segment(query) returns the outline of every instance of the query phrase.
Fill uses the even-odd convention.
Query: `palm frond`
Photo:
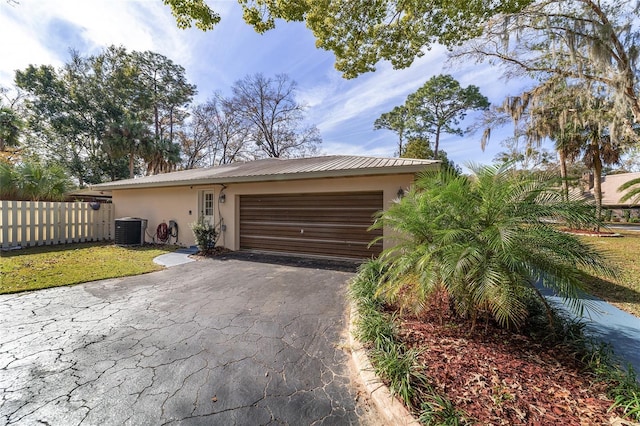
[[[583,270],[615,278],[615,271],[608,265],[604,256],[592,247],[572,235],[559,231],[555,223],[559,221],[584,226],[599,226],[591,206],[583,201],[573,199],[565,200],[552,181],[536,176],[525,176],[512,173],[510,165],[492,166],[471,165],[472,176],[459,176],[447,170],[438,173],[430,171],[419,176],[414,186],[402,200],[392,206],[377,219],[374,227],[388,227],[393,230],[395,247],[384,251],[380,259],[388,266],[380,291],[392,298],[412,297],[414,306],[420,306],[437,289],[444,288],[451,298],[456,311],[461,316],[473,318],[486,312],[504,327],[519,327],[527,318],[525,299],[530,296],[536,283],[552,288],[559,296],[567,298],[577,311],[582,311],[584,303],[580,298],[582,286]]]
[[[624,191],[629,190],[625,195],[621,197],[621,202],[631,201],[634,203],[640,203],[640,178],[636,178],[626,182],[618,188],[618,191]]]

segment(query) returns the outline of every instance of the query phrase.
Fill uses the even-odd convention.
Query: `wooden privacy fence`
[[[2,200],[0,204],[0,246],[4,249],[20,246],[50,245],[77,242],[111,240],[113,236],[113,219],[114,210],[112,204],[100,204],[99,209],[95,210],[91,207],[91,203],[83,202],[48,202],[8,201]]]

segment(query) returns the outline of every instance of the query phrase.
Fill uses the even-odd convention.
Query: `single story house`
[[[636,172],[634,173],[612,174],[604,177],[601,185],[603,197],[603,205],[622,208],[630,208],[637,205],[637,203],[633,203],[632,199],[622,203],[621,199],[628,191],[619,191],[620,186],[634,179],[640,179],[640,172]]]
[[[383,247],[382,243],[367,247],[374,238],[387,230],[373,232],[366,229],[372,224],[375,213],[383,209],[404,193],[411,186],[418,172],[439,167],[439,161],[429,160],[332,155],[311,158],[285,159],[274,158],[181,171],[94,185],[92,190],[111,191],[116,218],[136,217],[148,220],[148,229],[154,232],[159,223],[174,221],[178,226],[178,244],[188,246],[196,244],[189,225],[201,217],[216,225],[220,232],[218,244],[232,250],[251,250],[352,258],[364,258],[379,254]]]
[[[623,202],[621,199],[628,191],[619,191],[620,186],[632,180],[640,178],[640,172],[635,172],[631,173],[611,174],[603,177],[601,181],[602,199],[602,204],[605,209],[611,210],[614,218],[624,218],[624,211],[629,211],[632,217],[640,217],[640,203],[632,199]],[[594,187],[592,174],[583,175],[584,189],[583,193],[590,198],[594,198]]]

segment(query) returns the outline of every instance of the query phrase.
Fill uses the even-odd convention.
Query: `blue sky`
[[[92,54],[111,44],[123,45],[130,50],[151,50],[162,54],[185,67],[189,81],[199,88],[195,102],[205,101],[215,90],[227,94],[234,82],[248,74],[262,72],[266,77],[285,72],[299,84],[298,99],[308,105],[308,120],[319,128],[323,139],[321,152],[325,154],[344,154],[392,156],[396,148],[396,134],[383,130],[373,131],[373,122],[382,114],[403,103],[407,95],[415,91],[432,76],[441,73],[450,73],[464,85],[475,84],[493,104],[500,104],[506,95],[519,93],[525,86],[522,82],[507,82],[499,78],[500,69],[471,63],[454,67],[446,66],[446,50],[437,46],[405,70],[393,70],[388,63],[380,63],[377,71],[346,81],[334,67],[333,53],[316,49],[313,35],[303,24],[280,22],[275,30],[260,35],[242,21],[240,7],[235,0],[213,1],[207,3],[223,16],[221,22],[213,31],[203,32],[196,29],[178,30],[168,8],[159,0],[21,0],[16,5],[0,0],[0,59],[0,85],[11,86],[15,69],[21,69],[31,64],[50,64],[59,66],[69,59],[69,48],[77,50],[82,54]],[[485,153],[480,149],[479,134],[465,137],[445,136],[440,145],[457,164],[463,165],[468,162],[489,163],[500,149],[500,142],[514,130],[507,128],[494,132]]]

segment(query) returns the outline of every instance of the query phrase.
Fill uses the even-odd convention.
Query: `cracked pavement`
[[[348,354],[344,349],[346,338],[346,284],[352,273],[260,263],[236,259],[206,259],[150,274],[12,295],[0,295],[0,425],[168,425],[363,424],[369,410],[352,378]]]

